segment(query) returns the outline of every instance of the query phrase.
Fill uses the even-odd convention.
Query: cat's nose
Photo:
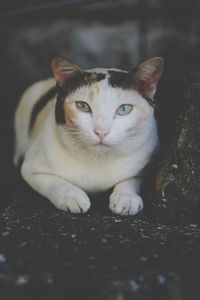
[[[109,133],[110,132],[109,129],[95,128],[94,131],[94,133],[98,136],[100,140],[103,140]]]

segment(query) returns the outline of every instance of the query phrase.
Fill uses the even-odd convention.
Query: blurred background
[[[80,0],[58,1],[48,0],[20,1],[2,0],[0,6],[0,87],[1,97],[0,120],[1,150],[0,160],[1,168],[1,187],[2,193],[0,207],[4,207],[9,201],[12,190],[15,183],[16,172],[12,165],[13,141],[13,117],[15,108],[24,89],[34,82],[51,76],[50,63],[53,56],[61,55],[84,68],[101,67],[116,67],[124,69],[131,69],[140,62],[150,57],[157,56],[164,56],[166,64],[166,71],[162,80],[169,83],[164,85],[165,89],[160,88],[157,97],[161,97],[164,104],[163,113],[159,119],[165,123],[165,135],[167,131],[173,131],[173,124],[169,124],[169,115],[178,110],[179,105],[176,101],[178,91],[174,77],[180,71],[184,73],[193,68],[199,68],[200,62],[200,0],[176,0],[172,1],[160,0],[117,0],[113,1],[105,0]]]

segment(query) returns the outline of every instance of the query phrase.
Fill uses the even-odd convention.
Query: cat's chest
[[[62,160],[57,161],[56,167],[57,171],[56,172],[67,180],[77,185],[87,191],[93,192],[98,191],[102,191],[110,188],[119,182],[135,175],[137,171],[136,163],[135,163],[133,158],[127,157],[115,159],[111,157],[104,160],[99,158],[89,160],[87,159],[80,160],[73,159],[67,156]]]

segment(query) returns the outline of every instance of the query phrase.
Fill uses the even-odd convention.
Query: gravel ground
[[[0,244],[0,279],[2,299],[60,299],[106,299],[123,300],[136,299],[197,300],[200,296],[199,278],[200,274],[200,226],[196,224],[186,224],[177,222],[173,224],[165,224],[158,219],[153,219],[146,211],[136,217],[122,217],[111,214],[107,207],[107,194],[93,196],[93,203],[91,211],[83,215],[74,215],[56,210],[48,201],[36,194],[24,183],[19,179],[13,195],[14,199],[1,215]]]

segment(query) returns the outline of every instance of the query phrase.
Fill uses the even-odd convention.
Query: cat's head
[[[68,133],[66,138],[90,148],[96,149],[112,150],[116,148],[124,147],[131,143],[138,143],[141,139],[141,135],[147,134],[150,129],[152,123],[154,110],[154,96],[156,88],[163,71],[163,59],[159,57],[152,58],[144,62],[131,71],[126,71],[115,69],[105,69],[101,68],[89,70],[84,70],[60,57],[55,57],[52,62],[52,68],[57,84],[57,100],[55,114],[57,124],[61,126]]]

